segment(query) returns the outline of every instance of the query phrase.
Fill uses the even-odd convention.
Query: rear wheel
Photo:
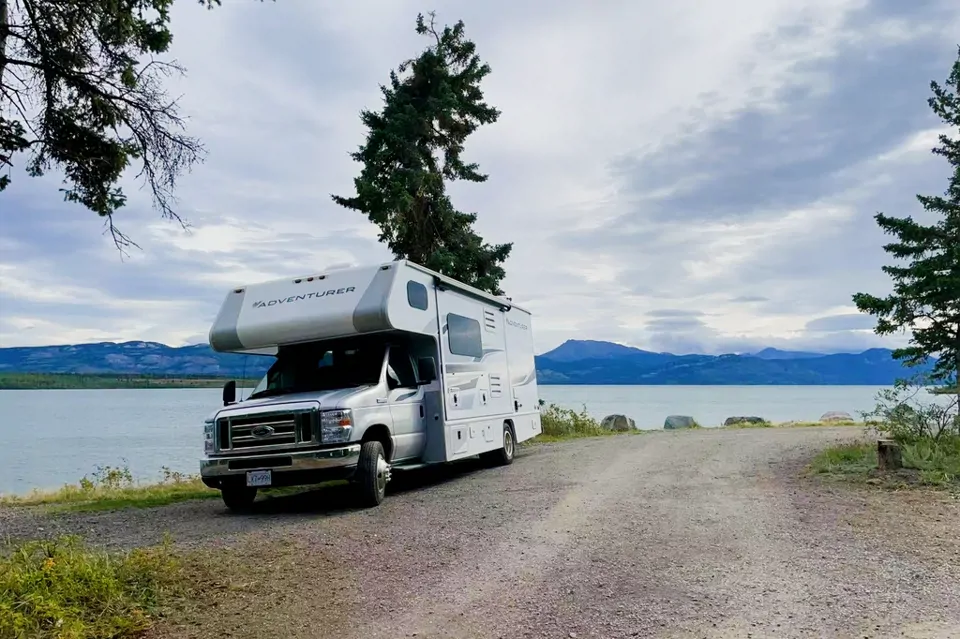
[[[390,478],[390,467],[386,460],[382,444],[378,441],[369,441],[362,444],[355,477],[355,483],[359,502],[364,507],[372,507],[377,506],[384,500],[386,485]]]
[[[229,510],[236,512],[241,512],[249,510],[253,503],[257,495],[257,488],[244,486],[226,486],[221,489],[221,495],[224,503]]]
[[[503,429],[503,443],[502,448],[482,454],[483,459],[492,465],[500,466],[512,464],[516,446],[513,431],[509,424],[505,423]]]

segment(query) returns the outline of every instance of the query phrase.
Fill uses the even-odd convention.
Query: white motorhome
[[[222,406],[205,421],[201,476],[206,485],[220,490],[226,506],[236,511],[250,506],[260,488],[311,484],[337,478],[352,480],[361,504],[374,507],[382,501],[392,470],[449,462],[478,455],[496,464],[511,464],[516,444],[541,433],[531,315],[506,298],[494,296],[407,261],[331,271],[246,286],[229,291],[208,336],[215,351],[274,356],[275,362],[247,399],[236,402],[236,383],[226,383]]]

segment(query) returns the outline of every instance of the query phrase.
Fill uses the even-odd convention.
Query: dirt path
[[[210,586],[210,599],[180,622],[157,629],[160,637],[473,637],[960,637],[960,501],[941,496],[861,490],[819,484],[797,477],[801,466],[825,443],[855,435],[848,429],[800,429],[667,432],[534,447],[523,452],[512,466],[492,470],[469,466],[402,477],[381,508],[351,511],[345,491],[329,490],[266,502],[251,516],[227,515],[219,502],[199,502],[156,510],[42,519],[0,514],[0,535],[76,531],[110,547],[154,543],[168,530],[177,542],[194,549],[223,548],[225,580]]]

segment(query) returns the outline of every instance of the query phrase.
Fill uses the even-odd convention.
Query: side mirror
[[[435,381],[438,377],[436,361],[433,357],[423,357],[418,359],[417,364],[417,368],[419,381],[419,385],[426,385]]]
[[[235,403],[236,401],[236,381],[232,380],[226,382],[223,388],[223,392],[222,397],[224,406]]]

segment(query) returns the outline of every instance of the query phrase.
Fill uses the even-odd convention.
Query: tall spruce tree
[[[917,196],[924,210],[937,216],[931,225],[923,225],[909,217],[897,218],[878,213],[874,218],[885,233],[894,236],[896,240],[884,246],[884,250],[902,263],[882,267],[893,281],[893,293],[883,298],[863,293],[852,296],[858,310],[878,317],[876,333],[882,335],[905,329],[912,332],[908,347],[896,350],[893,355],[909,365],[918,365],[935,356],[938,360],[931,374],[932,382],[959,384],[960,380],[960,93],[960,46],[958,57],[944,86],[931,82],[932,97],[927,101],[930,107],[951,131],[939,136],[939,144],[931,152],[945,158],[953,169],[949,185],[943,196]]]
[[[476,45],[465,37],[463,21],[438,32],[431,12],[428,19],[418,13],[415,32],[432,40],[430,46],[416,58],[405,61],[390,76],[390,86],[381,86],[384,104],[381,112],[362,110],[361,118],[368,131],[366,141],[351,157],[364,166],[355,181],[355,197],[331,196],[337,204],[363,213],[380,228],[380,241],[385,242],[397,259],[407,259],[495,294],[502,294],[500,284],[505,274],[502,264],[509,255],[513,244],[488,245],[472,228],[477,214],[460,212],[452,204],[446,192],[446,182],[457,180],[484,182],[487,178],[475,163],[466,163],[461,157],[467,137],[482,125],[497,121],[500,111],[486,103],[479,84],[492,70],[475,54]]]
[[[169,26],[172,0],[0,0],[0,192],[12,182],[10,169],[23,157],[28,175],[39,176],[56,167],[64,173],[64,197],[102,216],[119,249],[134,243],[113,225],[113,214],[128,201],[118,183],[129,166],[139,165],[138,178],[142,178],[162,216],[183,223],[174,209],[176,179],[203,157],[202,143],[184,133],[184,123],[176,104],[166,93],[163,82],[170,76],[184,72],[178,64],[157,57],[167,52],[173,39]],[[210,9],[222,0],[196,0]]]

